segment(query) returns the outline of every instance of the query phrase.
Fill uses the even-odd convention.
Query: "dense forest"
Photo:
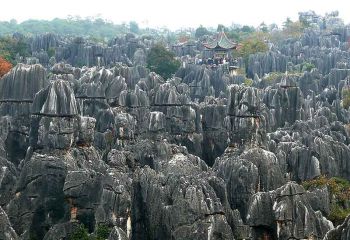
[[[83,19],[78,17],[68,17],[70,18],[62,19],[56,18],[52,20],[27,20],[19,23],[15,20],[7,21],[0,21],[0,35],[7,35],[16,32],[24,34],[40,34],[48,32],[53,32],[62,35],[89,36],[94,37],[98,39],[111,38],[119,34],[124,34],[130,31],[130,32],[139,33],[139,28],[137,22],[132,22],[120,24],[115,24],[109,21],[99,18],[87,18]]]

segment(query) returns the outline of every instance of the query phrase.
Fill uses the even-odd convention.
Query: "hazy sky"
[[[201,24],[205,26],[216,26],[220,23],[226,25],[231,25],[232,22],[244,25],[250,25],[257,26],[263,21],[268,24],[275,23],[280,24],[289,16],[292,20],[296,20],[300,11],[314,10],[318,14],[323,14],[330,11],[339,10],[340,16],[344,19],[346,24],[350,22],[350,1],[346,0],[250,0],[203,0],[199,1],[189,0],[97,0],[92,1],[84,0],[60,0],[56,1],[44,0],[2,0],[0,7],[0,20],[5,20],[16,19],[19,21],[30,19],[52,19],[56,17],[63,18],[69,15],[80,15],[81,17],[94,16],[100,14],[103,18],[111,20],[116,23],[127,22],[134,20],[138,22],[142,26],[165,26],[172,29],[184,27],[197,27]]]

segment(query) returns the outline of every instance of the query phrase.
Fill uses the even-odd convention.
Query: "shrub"
[[[85,227],[82,223],[74,232],[70,235],[69,240],[90,240],[87,229]]]
[[[328,217],[335,225],[341,224],[350,213],[350,208],[348,208],[350,199],[350,182],[344,179],[338,177],[326,178],[325,176],[321,176],[315,179],[306,181],[302,184],[306,190],[311,189],[327,186],[329,190],[331,197],[331,209],[330,213]]]
[[[342,104],[343,108],[348,109],[350,105],[350,88],[344,88],[342,91]]]
[[[313,64],[308,62],[304,62],[302,65],[302,71],[306,71],[310,72],[313,68],[315,68],[317,67]]]
[[[151,49],[147,57],[147,65],[150,70],[155,72],[161,75],[164,79],[170,78],[172,74],[176,72],[176,71],[180,66],[181,65],[179,61],[175,59],[175,54],[169,51],[163,46],[159,44],[151,48]]]
[[[285,73],[279,72],[271,72],[265,76],[264,77],[263,79],[266,80],[266,81],[271,83],[274,82],[281,80],[282,76],[286,74]]]
[[[12,64],[6,60],[4,58],[0,57],[0,78],[10,71],[12,67]]]
[[[240,45],[234,53],[236,56],[241,57],[247,60],[250,54],[254,54],[260,52],[264,52],[268,51],[268,47],[266,43],[266,41],[267,35],[265,34],[260,33],[258,34],[253,34],[248,38],[241,42]]]
[[[107,225],[103,224],[99,224],[97,227],[96,231],[95,232],[96,236],[96,240],[103,240],[108,238],[111,231],[111,227],[110,229]]]
[[[54,56],[55,56],[55,49],[53,48],[49,48],[47,52],[49,57],[50,58]]]
[[[252,86],[253,84],[253,80],[249,78],[246,78],[244,81],[244,85],[248,86]]]
[[[195,32],[195,36],[197,39],[205,35],[209,35],[210,33],[206,28],[201,25],[201,26],[197,28]]]

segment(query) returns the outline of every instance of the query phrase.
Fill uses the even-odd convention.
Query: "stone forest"
[[[107,39],[93,39],[85,36],[55,32],[26,34],[18,30],[0,36],[0,240],[59,240],[103,240],[154,240],[190,240],[249,239],[273,240],[301,239],[350,240],[350,26],[343,23],[335,12],[322,17],[313,12],[300,13],[298,22],[288,20],[280,30],[263,24],[256,28],[243,27],[231,28],[223,26],[212,31],[202,26],[194,32],[163,33],[160,29],[144,33],[128,31]]]

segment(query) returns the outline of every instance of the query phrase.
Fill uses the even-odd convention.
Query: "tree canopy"
[[[65,35],[85,36],[89,36],[101,39],[106,38],[110,38],[114,37],[119,34],[123,34],[129,31],[136,33],[139,33],[139,28],[136,22],[131,22],[128,24],[124,23],[120,24],[115,24],[109,21],[105,20],[101,18],[94,18],[92,17],[83,19],[79,17],[71,17],[64,19],[56,18],[50,21],[48,20],[28,20],[18,24],[16,20],[7,21],[0,21],[0,35],[8,35],[17,32],[24,34],[41,34],[49,32],[54,32],[58,34]]]
[[[179,61],[175,59],[175,55],[174,53],[169,51],[163,46],[159,44],[158,44],[151,48],[149,53],[147,57],[147,65],[150,70],[155,72],[161,75],[164,79],[170,78],[172,74],[176,72],[176,70],[180,67],[180,63]]]
[[[201,26],[196,29],[195,33],[195,37],[198,38],[199,38],[205,35],[209,35],[211,33],[206,29],[208,28],[206,28],[201,25]]]
[[[265,41],[266,40],[265,38],[267,35],[263,33],[255,33],[257,34],[253,34],[249,37],[241,42],[239,47],[236,52],[235,50],[235,54],[237,57],[241,57],[246,60],[247,60],[250,54],[254,54],[260,52],[265,52],[269,49]]]
[[[24,39],[11,37],[0,37],[0,57],[2,57],[13,64],[16,64],[16,55],[18,54],[21,56],[26,57],[30,55],[30,48],[29,46]]]

